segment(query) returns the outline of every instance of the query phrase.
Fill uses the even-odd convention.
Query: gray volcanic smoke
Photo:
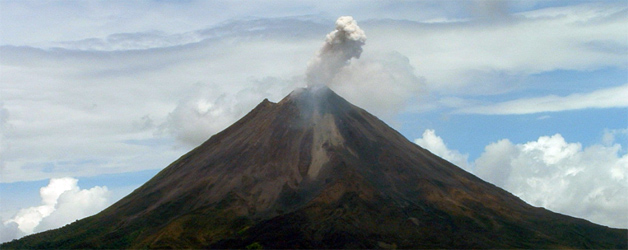
[[[325,42],[315,57],[308,64],[306,79],[308,88],[319,86],[324,86],[330,82],[333,78],[351,58],[359,58],[362,51],[362,46],[365,44],[366,38],[364,31],[359,28],[356,21],[350,16],[340,16],[336,22],[336,29],[326,36]]]

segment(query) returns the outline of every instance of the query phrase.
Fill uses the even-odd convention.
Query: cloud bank
[[[384,21],[361,22],[361,26],[369,32],[369,50],[378,50],[384,47],[393,48],[400,53],[410,58],[410,62],[426,80],[427,87],[430,93],[479,96],[500,94],[526,88],[520,84],[531,75],[558,70],[579,70],[588,71],[608,67],[627,67],[628,48],[625,42],[625,27],[622,23],[628,22],[627,6],[623,4],[602,4],[598,3],[563,7],[556,7],[510,14],[510,18],[506,20],[443,20],[438,22]],[[556,83],[547,82],[548,86]]]
[[[156,28],[142,29],[119,25],[109,26],[104,35],[91,34],[88,38],[72,36],[81,32],[63,34],[71,40],[49,39],[49,43],[25,44],[31,46],[0,46],[0,73],[2,77],[2,140],[0,147],[1,182],[36,180],[72,175],[85,176],[160,168],[238,118],[264,98],[276,101],[297,86],[305,86],[312,49],[320,46],[320,36],[327,32],[330,20],[321,20],[306,16],[275,18],[242,18],[216,24],[208,28],[195,23],[189,31],[177,33],[181,25],[161,32]],[[339,58],[340,68],[328,85],[349,100],[393,124],[395,115],[415,107],[420,111],[448,107],[443,100],[468,100],[469,96],[493,95],[526,88],[518,83],[527,76],[559,69],[588,70],[610,67],[625,67],[624,23],[626,6],[614,4],[588,4],[513,13],[507,21],[500,21],[446,18],[428,21],[435,13],[429,8],[410,8],[407,3],[404,9],[421,9],[421,18],[397,13],[408,20],[376,19],[360,21],[360,27],[369,32],[368,49],[348,65]],[[357,56],[363,37],[351,21],[340,24],[341,31],[332,32],[336,38],[344,37],[354,43],[345,56]],[[552,102],[547,106],[585,109],[571,97],[530,97],[528,103]],[[603,94],[598,88],[587,87],[580,91],[581,98]],[[506,106],[481,112],[507,112]],[[169,9],[167,4],[154,7],[160,10]],[[102,11],[112,14],[112,8],[105,6]],[[66,11],[70,6],[51,6]],[[76,7],[89,11],[88,4]],[[16,34],[26,37],[37,32]],[[250,92],[250,100],[241,97]],[[537,112],[531,109],[516,112]]]
[[[100,211],[110,204],[109,197],[111,192],[105,187],[97,186],[90,189],[81,189],[77,184],[79,180],[67,177],[65,178],[55,178],[51,179],[48,185],[40,189],[41,205],[20,209],[18,213],[12,218],[2,222],[0,229],[2,236],[1,240],[4,242],[30,234],[60,227],[79,219],[92,215]]]
[[[422,137],[414,141],[439,156],[514,194],[530,204],[547,208],[553,211],[586,219],[593,222],[620,228],[628,228],[628,157],[628,153],[622,150],[622,145],[614,141],[614,136],[625,130],[608,130],[603,144],[595,144],[585,148],[579,143],[568,143],[559,133],[552,136],[541,136],[537,140],[519,144],[515,144],[506,139],[499,140],[486,146],[482,155],[471,164],[466,161],[466,157],[455,150],[448,149],[439,136],[432,130],[426,130]]]

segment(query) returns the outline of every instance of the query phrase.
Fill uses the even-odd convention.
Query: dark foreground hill
[[[414,144],[371,114],[349,103],[328,88],[296,90],[277,104],[265,100],[239,121],[180,158],[132,193],[100,213],[55,230],[51,230],[1,245],[1,249],[26,248],[285,248],[605,248],[627,249],[628,230],[614,229],[531,206],[509,193],[468,173]]]

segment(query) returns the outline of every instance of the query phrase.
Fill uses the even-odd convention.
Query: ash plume
[[[306,75],[307,87],[310,88],[320,86],[324,86],[330,82],[334,77],[348,62],[352,58],[359,58],[362,51],[362,46],[365,44],[366,38],[364,31],[360,29],[353,17],[349,16],[340,16],[336,22],[336,29],[328,34],[323,45],[318,52],[316,56],[308,64]]]

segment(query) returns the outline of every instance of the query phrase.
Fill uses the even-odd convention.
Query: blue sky
[[[294,89],[305,86],[305,70],[340,15],[352,15],[368,36],[361,57],[346,64],[328,85],[351,102],[377,115],[412,141],[488,181],[513,193],[531,204],[614,227],[628,227],[628,6],[625,1],[267,1],[258,4],[246,1],[0,1],[0,126],[0,230],[3,242],[33,232],[54,228],[101,210],[138,187],[175,159],[240,118],[264,98],[277,101]]]

